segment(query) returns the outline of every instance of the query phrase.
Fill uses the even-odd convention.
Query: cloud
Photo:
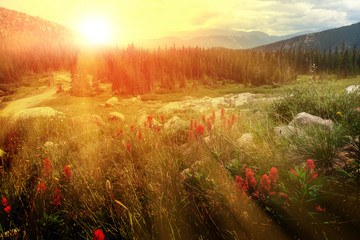
[[[148,38],[164,36],[170,32],[192,30],[203,28],[219,28],[235,30],[256,31],[263,31],[269,34],[283,35],[301,31],[317,31],[321,29],[338,27],[351,24],[360,21],[360,0],[354,0],[267,0],[176,0],[85,0],[65,0],[59,1],[37,0],[1,0],[0,5],[52,20],[68,26],[73,26],[83,18],[97,14],[105,16],[121,29],[122,34],[130,38]]]

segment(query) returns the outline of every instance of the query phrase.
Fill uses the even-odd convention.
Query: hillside
[[[30,16],[26,14],[4,8],[0,8],[0,21],[1,25],[0,32],[0,83],[8,83],[21,81],[21,76],[27,72],[33,72],[38,73],[51,70],[69,69],[69,67],[73,61],[78,48],[77,41],[81,39],[81,35],[75,31],[58,24],[36,17]]]
[[[322,50],[332,48],[333,50],[337,47],[340,48],[344,40],[345,44],[345,47],[353,48],[354,44],[360,45],[360,23],[356,23],[351,25],[319,32],[315,33],[311,33],[289,39],[266,45],[258,47],[255,49],[272,50],[284,49],[297,48],[299,47],[304,48],[311,48],[318,49]]]
[[[0,33],[0,38],[2,40],[21,36],[26,38],[41,37],[48,37],[58,41],[74,41],[76,37],[81,36],[76,32],[59,24],[51,22],[41,18],[32,16],[16,11],[0,7],[0,20],[1,24]]]

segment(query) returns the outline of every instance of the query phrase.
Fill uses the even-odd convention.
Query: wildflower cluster
[[[273,167],[270,171],[269,175],[264,174],[261,179],[259,186],[256,180],[255,175],[250,168],[245,168],[245,180],[239,176],[236,177],[236,182],[234,186],[236,192],[242,199],[246,201],[251,198],[266,200],[267,198],[275,193],[274,191],[276,188],[276,183],[278,175],[277,173],[277,169]]]
[[[8,202],[6,198],[3,198],[2,200],[2,204],[4,208],[4,211],[8,214],[10,214],[11,210],[11,206],[7,204],[9,203]]]

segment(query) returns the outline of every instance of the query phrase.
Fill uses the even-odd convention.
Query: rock
[[[119,101],[117,97],[113,97],[109,99],[105,102],[105,107],[114,107],[114,105],[118,104]]]
[[[242,93],[235,95],[229,98],[230,100],[230,106],[238,107],[239,106],[246,104],[250,101],[254,99],[254,94],[248,93]]]
[[[136,102],[138,99],[136,97],[132,97],[131,100],[131,102]]]
[[[20,111],[15,114],[14,113],[13,119],[14,121],[18,120],[22,120],[40,117],[53,117],[57,115],[61,115],[64,113],[54,110],[53,108],[49,107],[34,107],[36,108],[31,108],[23,110]]]
[[[4,157],[6,153],[7,152],[4,152],[1,148],[0,151],[0,158]]]
[[[70,119],[71,122],[76,124],[83,125],[88,125],[101,126],[105,125],[105,123],[99,115],[93,114],[86,114],[78,116],[77,116]]]
[[[149,126],[149,120],[148,118],[150,115],[146,113],[144,113],[140,115],[137,119],[138,119],[137,121],[137,125],[140,127]],[[152,122],[152,126],[160,126],[160,125],[153,117]]]
[[[303,112],[298,114],[297,114],[295,118],[289,123],[289,126],[303,126],[301,127],[309,126],[307,127],[317,126],[322,127],[326,129],[332,129],[333,126],[333,122],[330,120],[325,120],[320,117],[316,116]]]
[[[274,128],[274,133],[276,137],[288,137],[296,133],[296,128],[293,126],[279,126]]]
[[[139,101],[143,100],[142,99],[140,95],[137,95],[136,99]]]
[[[188,123],[176,116],[175,116],[170,119],[164,124],[164,129],[166,130],[170,130],[176,131],[184,129],[187,124]]]
[[[45,149],[46,148],[51,148],[55,146],[56,147],[60,144],[55,144],[53,143],[54,142],[48,141],[43,145]]]
[[[121,121],[125,121],[125,118],[123,114],[118,112],[111,112],[110,114],[109,112],[108,119],[108,120]]]
[[[204,142],[207,144],[208,144],[212,141],[211,140],[210,136],[207,136],[203,138]]]
[[[245,148],[250,147],[254,145],[253,138],[253,134],[251,133],[246,133],[242,135],[236,142],[236,146],[240,147],[241,148]]]
[[[354,92],[360,90],[360,85],[350,85],[352,86],[348,86],[345,90],[347,94],[348,93],[349,94]]]

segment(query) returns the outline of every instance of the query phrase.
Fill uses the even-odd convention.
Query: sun
[[[81,28],[81,31],[85,38],[88,43],[93,44],[108,44],[111,42],[109,25],[104,19],[98,18],[94,18],[84,21],[84,22]]]

